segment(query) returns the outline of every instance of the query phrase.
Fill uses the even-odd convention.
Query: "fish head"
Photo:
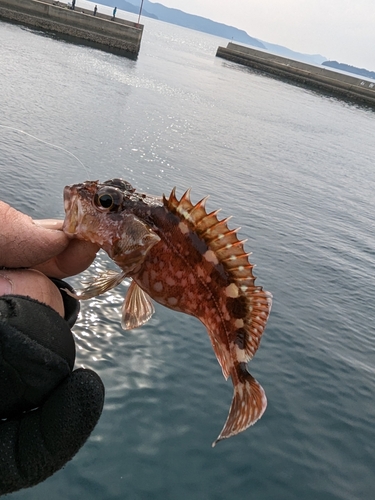
[[[137,204],[156,204],[161,203],[158,198],[141,193],[137,193],[131,184],[121,179],[114,179],[101,183],[97,181],[88,181],[78,184],[71,185],[64,188],[64,206],[66,214],[62,230],[67,234],[97,244],[107,252],[113,259],[131,261],[137,258],[141,247],[144,254],[151,244],[155,244],[160,239],[153,235],[151,229],[134,215],[133,210]],[[130,254],[135,256],[130,260]]]
[[[126,195],[135,191],[133,187],[128,183],[119,179],[115,179],[102,184],[98,181],[88,181],[78,184],[71,185],[64,188],[64,207],[66,216],[63,225],[63,229],[66,234],[98,244],[102,247],[105,242],[110,240],[115,236],[116,230],[119,226],[119,221],[122,217],[124,210],[123,202]]]

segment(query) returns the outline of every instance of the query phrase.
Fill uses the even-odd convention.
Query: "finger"
[[[29,269],[30,270],[4,270],[0,271],[0,295],[17,295],[28,296],[43,303],[48,305],[58,312],[64,318],[64,304],[60,293],[58,289],[45,275],[38,271]]]
[[[95,258],[100,247],[95,244],[81,240],[76,239],[72,239],[63,252],[44,263],[37,266],[32,267],[51,277],[61,279],[78,274],[89,267]]]
[[[41,219],[39,220],[33,219],[33,222],[38,225],[46,229],[62,230],[64,220],[54,219]]]
[[[13,268],[22,267],[32,267],[46,261],[56,255],[62,252],[68,245],[70,240],[61,230],[49,229],[40,224],[35,223],[31,218],[0,201],[1,238],[0,241],[0,266]]]

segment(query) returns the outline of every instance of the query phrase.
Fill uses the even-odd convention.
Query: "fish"
[[[212,445],[243,431],[256,422],[263,414],[268,404],[264,389],[247,370],[247,364],[257,351],[271,310],[272,295],[254,282],[253,267],[244,248],[245,241],[237,238],[238,228],[229,230],[228,223],[231,217],[218,219],[219,209],[208,213],[206,206],[208,196],[193,204],[189,188],[178,200],[175,187],[168,196],[159,197],[139,192],[127,181],[115,178],[105,182],[89,181],[64,187],[65,218],[63,228],[66,234],[98,244],[120,268],[119,272],[113,271],[105,272],[75,296],[79,299],[88,299],[113,288],[129,277],[131,282],[122,307],[122,327],[126,330],[136,328],[146,323],[154,312],[152,300],[170,309],[191,315],[199,319],[205,326],[225,380],[231,377],[233,388],[233,398],[227,419],[219,435]]]

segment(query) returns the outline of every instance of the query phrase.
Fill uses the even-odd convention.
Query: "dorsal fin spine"
[[[219,220],[218,216],[220,209],[211,212],[207,214],[205,206],[208,196],[193,205],[190,199],[190,188],[185,192],[179,201],[176,196],[176,191],[174,187],[168,200],[164,197],[164,205],[173,213],[179,216],[181,220],[186,221],[191,228],[207,245],[215,254],[218,260],[225,268],[232,282],[236,284],[240,295],[246,298],[247,314],[243,320],[246,333],[245,345],[243,354],[246,362],[252,358],[258,348],[263,331],[267,321],[271,306],[271,296],[260,287],[255,285],[256,276],[253,275],[253,266],[249,261],[250,253],[245,252],[244,245],[247,240],[238,240],[237,233],[241,228],[229,229],[227,224],[231,217]],[[224,376],[228,375],[223,369]]]
[[[173,213],[178,205],[178,201],[176,197],[176,187],[174,187],[171,192],[168,199],[163,194],[163,201],[166,208],[167,208]]]
[[[191,208],[189,215],[190,215],[189,219],[192,223],[197,224],[206,216],[205,205],[208,198],[208,196],[206,196],[206,197],[199,201],[196,205]]]
[[[187,202],[191,205],[190,197],[191,189],[192,188],[188,188],[182,196],[179,203],[181,203],[179,204]]]
[[[271,300],[268,293],[263,291],[263,289],[254,285],[256,278],[252,273],[253,266],[248,259],[251,254],[244,251],[244,244],[247,240],[238,240],[237,234],[240,228],[230,229],[226,226],[231,216],[221,220],[217,218],[220,209],[211,212],[207,214],[205,206],[208,197],[204,197],[197,203],[193,205],[190,199],[191,189],[186,190],[179,201],[176,196],[176,188],[173,188],[168,200],[163,196],[165,206],[175,213],[177,213],[194,226],[193,230],[206,242],[210,249],[214,251],[221,263],[224,264],[229,273],[240,288],[242,294],[244,294],[252,304],[251,306],[254,310],[267,312],[270,306]],[[247,288],[244,292],[242,288]],[[260,294],[258,298],[256,294]]]

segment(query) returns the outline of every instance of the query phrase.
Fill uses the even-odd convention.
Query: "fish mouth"
[[[63,230],[66,234],[75,235],[76,233],[79,220],[79,202],[77,194],[77,189],[73,186],[65,186],[63,195],[64,197],[64,208],[66,216],[63,225]]]

